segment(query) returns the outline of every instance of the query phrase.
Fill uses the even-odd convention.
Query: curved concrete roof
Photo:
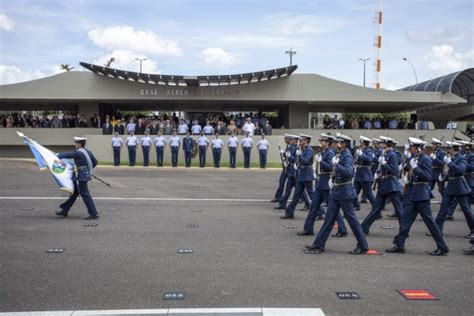
[[[32,81],[0,86],[0,109],[20,107],[26,105],[33,106],[37,104],[62,104],[87,102],[114,103],[153,103],[158,104],[163,103],[170,104],[174,103],[199,102],[226,104],[278,104],[305,105],[310,109],[337,111],[372,112],[389,112],[414,109],[435,104],[465,103],[465,100],[451,93],[377,90],[354,85],[313,74],[299,74],[258,82],[253,82],[245,84],[210,86],[168,86],[124,80],[120,80],[84,71],[71,71]]]

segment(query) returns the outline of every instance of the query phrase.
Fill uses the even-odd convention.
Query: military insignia
[[[57,174],[61,174],[65,172],[67,165],[66,163],[60,160],[54,160],[53,164],[51,169],[53,173]]]

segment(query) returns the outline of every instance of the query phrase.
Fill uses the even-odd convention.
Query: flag
[[[17,133],[29,147],[40,169],[40,170],[44,170],[49,169],[52,175],[54,180],[61,190],[69,191],[71,194],[74,190],[74,185],[72,180],[72,176],[74,171],[74,164],[72,161],[65,159],[59,159],[53,152],[24,135],[24,134],[17,131]]]

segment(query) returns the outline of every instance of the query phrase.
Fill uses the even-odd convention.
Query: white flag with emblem
[[[60,189],[73,193],[74,189],[72,178],[74,168],[74,164],[72,162],[65,159],[59,159],[53,152],[24,135],[24,134],[17,131],[17,133],[24,141],[30,148],[35,159],[37,163],[41,170],[49,169],[56,183]]]

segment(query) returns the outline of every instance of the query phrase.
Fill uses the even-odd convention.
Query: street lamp
[[[418,83],[417,76],[417,74],[414,66],[407,58],[403,57],[403,60],[409,63],[411,66],[413,70],[415,76],[415,80],[416,84]]]
[[[148,60],[146,58],[140,59],[141,58],[136,58],[134,59],[140,62],[140,73],[142,73],[142,62]]]
[[[366,87],[366,62],[370,60],[370,58],[359,58],[359,61],[363,61],[363,86]]]
[[[292,58],[294,54],[295,56],[297,52],[295,51],[291,48],[289,50],[285,51],[285,55],[286,54],[290,56],[290,66],[292,66]]]

